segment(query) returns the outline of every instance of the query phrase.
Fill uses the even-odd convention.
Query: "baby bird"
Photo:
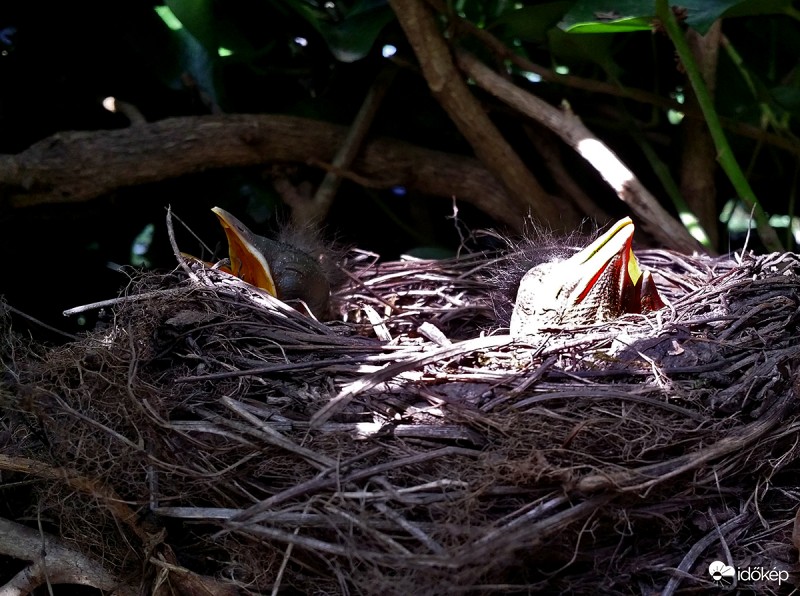
[[[611,229],[585,248],[563,261],[550,260],[537,265],[528,270],[521,279],[510,321],[510,334],[517,337],[529,335],[549,326],[577,326],[611,320],[624,314],[655,311],[665,306],[649,273],[641,270],[631,247],[634,229],[632,220],[626,217],[613,225]]]
[[[322,264],[316,252],[300,234],[289,235],[278,241],[255,234],[237,218],[223,208],[215,207],[211,210],[216,214],[225,232],[229,247],[230,269],[232,273],[251,285],[261,288],[285,302],[301,302],[306,305],[316,318],[325,318],[330,311],[331,274]]]

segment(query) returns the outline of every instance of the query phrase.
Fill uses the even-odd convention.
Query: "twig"
[[[315,225],[324,220],[331,207],[335,195],[342,181],[341,177],[336,174],[335,170],[349,170],[358,154],[362,149],[363,144],[385,95],[391,85],[396,73],[396,68],[392,66],[386,66],[378,75],[369,90],[356,117],[351,125],[343,142],[332,162],[332,169],[326,173],[314,196],[309,205],[302,203],[293,205],[292,217],[295,222],[301,226]]]
[[[671,596],[680,586],[685,574],[690,574],[697,560],[706,550],[710,545],[719,540],[724,540],[726,532],[733,532],[746,523],[750,516],[747,512],[743,512],[720,525],[715,524],[714,529],[693,545],[683,558],[676,569],[681,575],[673,575],[661,593],[661,596]]]
[[[199,283],[199,279],[195,273],[190,269],[177,244],[172,223],[172,215],[171,206],[168,205],[166,217],[166,224],[169,240],[176,260],[194,283]]]
[[[0,310],[5,309],[12,313],[25,319],[51,332],[62,336],[72,341],[77,340],[77,336],[63,331],[57,328],[51,326],[15,308],[6,302],[4,305],[0,305]]]
[[[132,295],[128,295],[87,304],[71,308],[63,311],[63,316],[70,316],[93,310],[115,306],[126,303],[135,302],[145,302],[155,298],[159,298],[184,295],[187,291],[182,288],[158,290]]]
[[[299,456],[322,468],[331,468],[336,466],[337,462],[330,458],[314,451],[300,446],[242,408],[240,404],[228,397],[223,395],[221,402],[228,408],[252,424],[256,428],[244,428],[245,432],[258,437],[273,445]]]
[[[297,496],[314,492],[340,484],[344,485],[382,474],[395,469],[415,465],[438,458],[453,455],[475,457],[479,455],[479,451],[454,447],[447,447],[417,454],[359,470],[350,473],[344,477],[330,476],[335,472],[341,473],[347,462],[342,462],[336,470],[332,469],[323,471],[312,479],[297,485],[260,502],[241,512],[230,520],[229,527],[235,529],[240,526],[244,527],[249,523],[259,523],[261,513],[269,511],[279,504]]]
[[[449,359],[476,351],[508,345],[514,341],[511,337],[506,335],[480,338],[459,343],[432,351],[414,359],[389,366],[365,378],[363,377],[346,387],[335,397],[313,415],[310,422],[312,428],[322,425],[332,416],[346,406],[356,395],[392,378],[405,371],[415,369],[438,360]]]

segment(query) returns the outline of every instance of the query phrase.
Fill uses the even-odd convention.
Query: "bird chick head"
[[[317,317],[325,317],[330,309],[330,296],[335,264],[329,255],[322,255],[322,245],[314,231],[284,228],[277,241],[255,234],[237,218],[222,208],[216,207],[211,210],[216,214],[225,232],[228,241],[231,272],[245,281],[286,302],[302,302]]]
[[[630,218],[624,218],[587,247],[565,260],[544,262],[533,267],[522,277],[510,322],[510,334],[517,336],[528,335],[548,326],[571,325],[583,325],[611,320],[625,313],[636,313],[659,308],[664,305],[648,274],[643,273],[632,250],[634,226]]]

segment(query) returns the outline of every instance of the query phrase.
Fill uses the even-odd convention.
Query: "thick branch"
[[[577,116],[570,112],[559,110],[501,77],[467,52],[461,51],[457,54],[459,65],[481,87],[505,103],[550,129],[572,147],[593,166],[639,218],[644,228],[664,246],[681,251],[703,249],[683,226],[668,213],[611,150],[591,133]]]
[[[119,130],[60,133],[39,142],[18,155],[0,155],[0,194],[11,206],[20,207],[38,204],[89,200],[122,187],[155,182],[187,174],[219,168],[251,166],[275,162],[331,163],[347,132],[345,127],[297,117],[266,115],[228,115],[174,118]],[[358,182],[380,188],[402,185],[424,194],[459,199],[471,203],[492,217],[516,230],[521,230],[524,210],[516,207],[496,179],[475,159],[433,151],[390,139],[377,139],[368,143],[353,167]]]
[[[522,206],[531,210],[533,216],[552,225],[564,221],[564,212],[544,190],[493,124],[478,101],[470,91],[453,61],[450,50],[441,33],[431,10],[420,0],[390,0],[391,5],[408,39],[416,54],[431,92],[470,145],[477,156],[508,190],[510,196]]]

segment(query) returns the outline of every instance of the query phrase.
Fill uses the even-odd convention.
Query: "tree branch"
[[[467,141],[486,168],[494,174],[521,208],[530,210],[537,219],[550,225],[574,223],[565,220],[564,210],[541,186],[493,124],[476,98],[472,94],[455,65],[448,46],[429,7],[419,0],[390,0],[391,5],[418,59],[431,92]]]
[[[691,210],[698,219],[701,226],[706,232],[713,247],[718,248],[719,237],[717,225],[718,216],[715,174],[717,170],[716,156],[717,151],[705,121],[700,119],[686,119],[683,123],[683,144],[681,156],[681,176],[680,180],[681,192]],[[710,96],[714,97],[715,93],[718,56],[721,33],[721,21],[717,20],[704,37],[692,29],[687,30],[686,37]],[[700,111],[700,105],[690,84],[686,90],[686,101],[687,109]]]
[[[612,151],[589,131],[577,116],[570,112],[560,110],[507,81],[467,52],[459,51],[457,55],[459,66],[481,87],[505,103],[550,129],[572,147],[597,170],[620,197],[640,219],[643,227],[664,246],[684,252],[691,249],[702,251],[702,247],[675,218],[668,213]]]
[[[219,168],[252,166],[274,162],[331,163],[347,134],[347,127],[297,117],[270,115],[214,115],[208,116],[173,118],[118,130],[59,133],[41,141],[16,155],[0,155],[0,193],[11,207],[24,207],[38,204],[85,201],[126,186],[156,182],[175,177]],[[514,230],[521,230],[525,212],[514,204],[498,181],[476,159],[429,150],[395,140],[376,139],[367,143],[352,166],[361,182],[370,182],[374,188],[389,188],[399,185],[406,186],[421,193],[466,201]]]
[[[667,0],[655,0],[656,13],[672,43],[682,63],[704,116],[717,153],[717,160],[733,186],[740,199],[752,209],[760,238],[767,250],[781,252],[783,248],[775,230],[770,226],[768,217],[736,159],[722,127],[714,104],[692,55],[684,33],[677,21],[674,13]]]
[[[544,67],[517,53],[485,29],[482,29],[462,18],[452,19],[459,32],[473,37],[485,45],[499,61],[508,60],[521,70],[537,74],[545,81],[561,85],[573,89],[627,99],[666,110],[673,110],[683,113],[687,119],[700,122],[704,126],[705,120],[701,109],[697,105],[691,106],[680,103],[674,99],[636,88],[624,87],[614,83],[581,77],[569,74],[561,74]],[[732,133],[791,153],[800,156],[800,145],[794,140],[744,122],[720,116],[720,120],[723,126]],[[436,0],[427,1],[441,12],[445,8]]]
[[[395,77],[396,71],[394,65],[383,69],[376,78],[367,94],[357,115],[351,125],[342,146],[338,150],[333,160],[332,167],[339,169],[349,169],[360,152],[385,95]],[[334,198],[343,178],[331,170],[326,173],[312,200],[298,205],[292,211],[293,220],[298,226],[303,227],[318,223],[325,219],[333,203]]]

